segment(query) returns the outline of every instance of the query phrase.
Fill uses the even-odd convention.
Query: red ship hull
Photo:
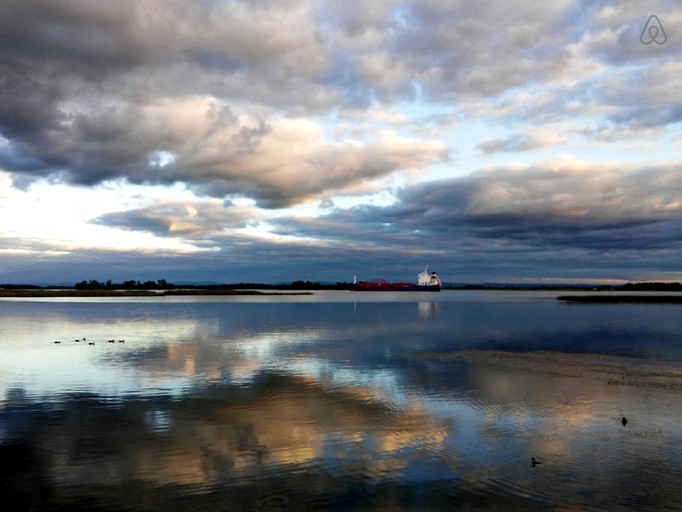
[[[376,292],[399,291],[439,292],[441,289],[440,285],[421,285],[401,282],[395,283],[381,281],[361,282],[353,283],[352,291],[372,291]]]

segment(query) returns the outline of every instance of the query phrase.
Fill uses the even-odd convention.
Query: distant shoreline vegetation
[[[70,287],[66,286],[44,286],[20,284],[0,284],[0,297],[96,297],[119,296],[168,296],[191,295],[278,295],[307,294],[307,290],[315,289],[315,283],[299,281],[283,285],[270,285],[254,283],[223,284],[211,285],[198,285],[190,284],[176,285],[163,279],[155,281],[143,281],[130,280],[119,283],[115,283],[110,280],[101,282],[93,279],[88,281],[82,281]],[[261,290],[274,290],[269,292]]]
[[[466,285],[444,286],[445,289],[482,290],[536,290],[559,291],[596,291],[600,292],[605,291],[631,292],[642,291],[677,292],[682,292],[682,283],[676,282],[661,283],[655,282],[644,282],[640,283],[628,283],[621,285],[564,285],[560,284],[554,285],[535,285],[531,284],[527,285],[511,284],[507,285],[503,284],[495,285]]]
[[[594,295],[584,295],[562,296],[557,297],[557,300],[569,302],[590,303],[682,303],[682,295]]]
[[[50,288],[17,288],[7,289],[0,285],[0,297],[114,297],[131,296],[150,297],[204,295],[307,295],[312,293],[303,291],[297,292],[267,292],[256,290],[245,290],[201,288],[180,288],[173,290],[158,291],[148,290],[113,289],[93,289],[79,290],[60,287]]]
[[[27,284],[0,284],[0,297],[60,297],[143,296],[212,295],[263,295],[300,293],[318,290],[352,290],[352,283],[341,282],[333,283],[324,283],[298,280],[290,283],[269,284],[259,283],[207,284],[173,284],[164,279],[152,281],[127,280],[117,284],[110,280],[102,281],[93,279],[79,282],[72,286],[43,286]],[[619,285],[566,285],[472,284],[444,285],[442,289],[457,290],[516,290],[521,291],[538,290],[545,291],[636,292],[642,291],[669,292],[682,292],[682,283],[674,282],[664,283],[644,282]],[[560,300],[588,301],[596,295],[578,297],[577,296],[559,297]],[[615,302],[614,296],[597,296],[599,301]]]

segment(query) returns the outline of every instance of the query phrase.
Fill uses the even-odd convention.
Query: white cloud
[[[65,185],[52,184],[44,180],[37,181],[27,190],[23,191],[12,188],[7,174],[3,172],[0,190],[0,238],[31,241],[22,245],[24,251],[31,251],[32,244],[37,242],[35,252],[42,253],[46,251],[67,252],[86,249],[138,250],[164,249],[182,251],[197,251],[197,247],[178,238],[162,238],[143,233],[131,233],[92,223],[94,217],[139,206],[154,200],[154,195],[161,194],[171,197],[184,195],[179,189],[156,190],[149,188],[137,188],[110,183],[96,188],[76,188]]]

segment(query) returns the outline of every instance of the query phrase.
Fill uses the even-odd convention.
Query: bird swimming
[[[532,457],[531,460],[531,466],[534,467],[537,465],[539,465],[543,463],[541,462],[536,460],[535,457]]]
[[[627,423],[628,422],[626,418],[624,417],[622,417],[621,422],[624,427]]]

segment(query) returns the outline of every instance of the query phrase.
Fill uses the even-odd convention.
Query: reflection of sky
[[[3,403],[0,407],[0,442],[31,435],[30,443],[44,447],[52,476],[59,485],[120,483],[133,478],[156,488],[168,485],[199,486],[203,492],[230,478],[255,485],[269,475],[295,482],[295,474],[307,475],[296,492],[309,492],[309,482],[328,474],[331,479],[385,485],[389,482],[419,486],[442,481],[447,493],[488,493],[517,496],[566,497],[568,503],[584,504],[574,496],[591,485],[579,472],[586,459],[601,473],[599,493],[609,497],[622,483],[616,459],[622,454],[646,463],[682,442],[676,426],[682,418],[678,395],[658,396],[650,390],[424,359],[409,354],[417,345],[428,351],[478,347],[520,347],[523,337],[531,349],[550,347],[547,337],[578,338],[578,347],[591,341],[604,350],[630,350],[630,340],[613,345],[618,333],[631,329],[654,346],[649,353],[675,354],[677,319],[665,309],[627,308],[629,323],[614,322],[609,308],[567,308],[552,301],[490,302],[438,302],[436,306],[413,302],[319,303],[270,303],[203,302],[103,304],[4,304],[0,312],[0,374]],[[535,487],[530,455],[545,459],[545,492]],[[661,462],[670,479],[680,476],[681,458],[673,456]],[[630,470],[646,483],[653,478],[627,463]],[[94,347],[72,341],[82,335],[97,341]],[[627,431],[617,422],[623,413],[632,419]],[[608,345],[589,335],[606,332]],[[18,411],[21,403],[32,403],[30,414]],[[127,339],[124,344],[105,342],[109,337]],[[642,485],[634,482],[631,492],[641,493]],[[662,501],[671,494],[663,488]],[[51,341],[63,336],[62,345]]]
[[[20,386],[32,395],[50,395],[81,391],[92,392],[107,396],[123,395],[143,390],[162,388],[167,391],[178,391],[184,384],[174,375],[147,374],[138,370],[127,361],[131,355],[158,350],[164,351],[169,339],[177,336],[185,337],[195,329],[195,322],[177,319],[170,324],[160,324],[141,319],[119,320],[110,323],[103,319],[70,319],[54,315],[50,317],[42,317],[40,322],[32,321],[32,317],[14,317],[1,331],[0,350],[2,354],[2,377],[0,381],[0,396],[4,396],[10,387]]]
[[[681,357],[679,321],[671,308],[618,306],[621,310],[604,305],[588,308],[566,306],[539,293],[534,297],[522,292],[514,302],[501,302],[495,292],[484,302],[469,294],[469,302],[448,298],[417,302],[368,302],[342,303],[326,302],[330,294],[321,303],[301,303],[269,297],[270,302],[160,302],[146,301],[116,302],[5,302],[1,304],[0,344],[2,372],[0,383],[2,396],[13,386],[21,386],[33,394],[42,395],[86,389],[105,395],[169,391],[175,393],[202,381],[238,382],[246,384],[263,369],[294,372],[347,385],[351,383],[381,391],[394,403],[404,403],[400,357],[402,353],[417,350],[449,351],[461,348],[497,348],[509,350],[557,349],[580,352],[586,349],[606,353],[621,353],[669,359]],[[95,346],[72,341],[85,335]],[[108,344],[106,340],[126,338],[126,344]]]

